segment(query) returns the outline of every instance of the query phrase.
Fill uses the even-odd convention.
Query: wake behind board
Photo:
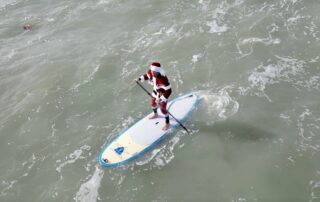
[[[129,128],[110,143],[103,149],[99,156],[99,162],[101,166],[115,166],[121,164],[130,160],[138,156],[157,144],[170,130],[176,127],[180,127],[178,123],[170,116],[170,128],[166,131],[162,130],[165,120],[163,115],[159,109],[158,111],[158,118],[150,120],[148,118],[153,112],[148,115],[139,121]],[[192,93],[190,93],[179,97],[168,103],[167,107],[170,113],[177,119],[181,122],[188,116],[199,102],[199,97]]]

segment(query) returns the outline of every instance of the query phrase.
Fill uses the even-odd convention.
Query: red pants
[[[168,112],[166,108],[167,104],[167,102],[160,101],[159,106],[160,104],[160,108],[161,112],[165,115],[166,118],[168,116]],[[154,97],[152,97],[151,102],[152,109],[155,109],[157,105],[156,100]]]

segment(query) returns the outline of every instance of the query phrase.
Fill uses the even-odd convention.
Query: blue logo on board
[[[122,147],[119,147],[113,150],[119,155],[121,155],[123,153],[124,149],[124,147],[120,146]]]

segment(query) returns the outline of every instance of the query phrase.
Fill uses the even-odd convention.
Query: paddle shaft
[[[168,110],[168,114],[174,119],[175,119],[176,122],[188,133],[190,133],[186,127],[178,120],[177,121],[177,117],[176,119]],[[151,97],[152,97],[151,93],[141,85],[139,81],[136,81],[137,84]]]

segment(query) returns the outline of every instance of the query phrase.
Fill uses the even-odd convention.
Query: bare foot
[[[155,113],[148,118],[150,119],[154,119],[158,117],[158,114]]]
[[[165,131],[169,129],[168,128],[170,127],[170,124],[165,124],[162,129],[163,130]]]

